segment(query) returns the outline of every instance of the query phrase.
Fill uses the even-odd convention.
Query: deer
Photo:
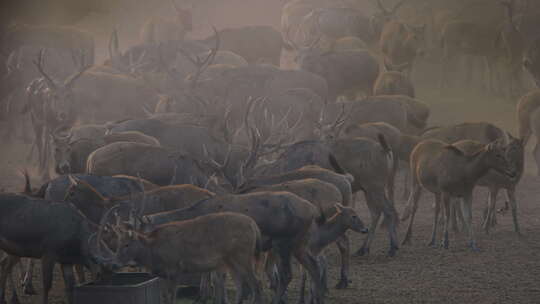
[[[279,274],[279,279],[274,301],[278,301],[285,296],[285,292],[292,278],[291,267],[291,261],[292,255],[306,268],[315,284],[317,292],[316,301],[322,301],[322,290],[319,275],[319,267],[307,248],[307,242],[309,238],[309,232],[315,219],[321,216],[320,211],[309,202],[289,192],[259,192],[239,195],[227,194],[201,201],[187,208],[144,216],[141,220],[145,231],[150,230],[154,227],[169,222],[186,220],[205,215],[222,212],[238,212],[249,216],[254,219],[260,229],[264,240],[263,247],[266,251],[270,249],[280,257]]]
[[[328,99],[334,101],[338,97],[343,95],[354,99],[357,95],[361,93],[367,96],[372,95],[373,85],[379,74],[379,65],[376,58],[366,50],[358,50],[334,51],[327,52],[317,47],[318,39],[307,46],[297,46],[291,39],[287,38],[284,45],[286,49],[298,52],[295,60],[300,70],[307,71],[318,75],[324,78],[328,84],[329,95]]]
[[[54,265],[58,262],[62,267],[62,271],[64,278],[68,303],[73,303],[73,290],[75,283],[73,265],[82,265],[90,269],[95,275],[99,270],[99,265],[102,261],[95,255],[96,249],[94,243],[97,227],[92,223],[70,204],[33,197],[24,194],[2,193],[0,197],[0,208],[2,209],[0,221],[0,233],[1,237],[0,248],[8,254],[1,261],[0,289],[4,291],[7,277],[11,273],[13,266],[17,264],[21,258],[27,258],[40,259],[42,264],[42,284],[41,303],[48,304],[48,296],[52,285]],[[30,187],[28,182],[25,192],[29,192]],[[37,241],[28,243],[29,238]],[[25,220],[16,219],[22,215]]]
[[[398,71],[391,70],[391,67],[385,67],[382,73],[381,72],[374,84],[373,93],[375,96],[382,95],[404,95],[414,99],[415,97],[415,90],[414,86],[411,81],[405,73]]]
[[[380,50],[383,55],[383,59],[384,65],[390,67],[391,70],[401,71],[405,71],[410,78],[412,71],[414,62],[417,56],[423,56],[425,51],[425,24],[420,26],[410,25],[395,19],[394,16],[398,8],[403,5],[404,1],[399,2],[391,12],[383,7],[379,0],[376,1],[382,12],[383,17],[379,24],[382,24],[379,45]]]
[[[525,38],[520,30],[516,20],[515,12],[516,2],[515,0],[511,0],[507,1],[500,1],[500,4],[505,7],[507,15],[507,20],[501,27],[497,42],[502,50],[504,60],[503,64],[507,67],[508,83],[508,98],[512,98],[517,95],[518,90],[522,88],[522,62],[526,46]]]
[[[310,202],[319,209],[323,217],[323,222],[325,222],[336,214],[337,205],[342,206],[343,198],[341,193],[333,184],[313,178],[292,180],[274,184],[263,185],[251,188],[244,189],[239,193],[248,193],[268,191],[285,191],[290,192]],[[349,275],[349,241],[342,230],[332,230],[332,236],[325,233],[325,231],[320,224],[312,233],[310,241],[314,238],[321,238],[324,234],[326,242],[325,246],[331,243],[335,242],[339,250],[341,259],[341,264],[340,279],[336,286],[337,289],[342,289],[347,287],[349,282],[348,273]],[[312,252],[318,256],[320,252]],[[326,284],[323,282],[325,290],[327,289]]]
[[[509,161],[505,153],[505,146],[501,139],[483,145],[473,153],[467,154],[461,146],[466,144],[462,140],[452,144],[448,144],[441,141],[428,139],[421,142],[416,146],[411,155],[410,164],[412,179],[412,190],[401,220],[409,219],[406,233],[402,243],[405,244],[410,242],[414,218],[423,190],[427,190],[435,195],[435,205],[432,235],[429,245],[435,247],[436,243],[439,215],[442,203],[444,218],[443,239],[440,245],[447,250],[449,246],[448,231],[450,220],[450,204],[452,198],[462,198],[462,210],[465,226],[468,236],[468,247],[474,251],[478,250],[472,224],[472,192],[479,179],[485,175],[491,170],[510,178],[514,178],[517,174],[516,169]]]
[[[262,303],[262,288],[255,271],[255,263],[260,257],[262,249],[262,238],[261,233],[255,221],[250,217],[242,214],[230,212],[219,212],[181,221],[175,221],[154,227],[152,231],[145,233],[117,225],[114,229],[119,237],[119,244],[118,249],[113,258],[109,259],[109,267],[116,269],[123,266],[141,265],[146,267],[154,274],[165,280],[167,293],[165,302],[171,304],[175,303],[176,295],[176,282],[186,273],[195,273],[228,270],[233,277],[236,287],[235,303],[242,303],[245,285],[252,296],[252,303]],[[112,213],[113,207],[103,218],[100,232],[103,230],[105,219]],[[220,294],[225,294],[223,285],[219,284]],[[220,303],[226,299],[219,299]]]
[[[206,166],[197,158],[186,155],[176,150],[147,144],[128,142],[116,142],[97,149],[88,156],[86,169],[86,173],[107,176],[117,175],[121,174],[135,176],[140,173],[141,177],[153,183],[163,186],[173,184],[193,184],[202,187],[209,185],[209,176],[211,172],[210,168]],[[119,163],[118,159],[123,159]]]
[[[540,90],[534,90],[521,97],[516,107],[518,126],[518,138],[522,140],[523,144],[526,146],[533,134],[536,139],[536,143],[534,147],[533,154],[538,169],[537,174],[540,175],[540,144],[538,138],[540,123],[539,114],[538,116],[540,105]]]
[[[489,192],[487,208],[484,214],[482,225],[487,235],[490,229],[496,222],[496,199],[500,189],[505,189],[511,207],[514,229],[517,234],[521,234],[517,214],[517,206],[515,193],[516,187],[520,180],[524,169],[524,148],[522,140],[515,138],[508,132],[506,146],[504,149],[504,154],[510,166],[514,167],[512,169],[515,173],[514,177],[502,174],[494,170],[491,170],[477,181],[477,186],[488,188]],[[482,148],[480,143],[471,141],[463,141],[456,145],[463,150],[467,154],[471,154]]]
[[[336,213],[323,224],[317,228],[316,233],[313,234],[309,241],[309,248],[313,255],[319,258],[322,270],[321,278],[324,286],[327,280],[327,271],[325,258],[321,254],[324,249],[330,244],[343,235],[350,229],[358,233],[368,233],[368,230],[354,209],[350,207],[346,207],[340,204],[335,204]],[[304,303],[304,296],[306,275],[304,270],[302,274],[299,303]],[[342,288],[342,286],[338,284],[336,287]]]
[[[378,142],[379,136],[382,135],[387,143],[392,153],[393,159],[389,160],[391,161],[392,170],[389,176],[387,187],[387,194],[390,200],[394,202],[394,180],[399,168],[399,161],[404,159],[398,158],[401,154],[400,151],[402,144],[403,133],[390,124],[382,122],[376,122],[374,123],[368,123],[348,126],[344,131],[344,136],[349,138],[362,137],[368,138]],[[407,159],[403,160],[407,162]]]
[[[49,137],[58,127],[69,127],[74,124],[78,117],[73,100],[73,89],[74,85],[81,76],[91,66],[87,65],[82,65],[80,69],[63,81],[59,81],[54,79],[46,73],[43,66],[44,60],[45,50],[41,48],[37,59],[34,63],[37,69],[43,77],[35,80],[31,82],[26,90],[28,102],[22,110],[23,114],[27,112],[30,116],[35,135],[35,139],[30,152],[30,157],[35,147],[38,154],[38,159],[40,170],[44,176],[48,176],[49,142]],[[83,58],[80,62],[84,62]]]
[[[166,18],[153,17],[147,20],[143,25],[140,31],[140,44],[156,44],[161,42],[165,42],[173,40],[184,40],[185,36],[193,29],[193,21],[192,12],[188,9],[184,9],[178,6],[175,0],[170,0],[173,8],[176,14],[175,18],[168,19]]]
[[[515,23],[513,13],[515,5],[513,1],[499,1],[500,4],[506,8],[508,20],[500,26],[486,25],[469,21],[452,20],[446,23],[441,34],[441,46],[443,50],[441,77],[439,87],[443,88],[447,86],[448,79],[449,67],[452,63],[451,60],[455,58],[459,55],[467,55],[478,56],[484,59],[488,75],[487,80],[487,90],[492,93],[495,88],[495,83],[497,75],[497,69],[496,64],[499,59],[503,58],[511,69],[511,73],[515,76],[520,70],[515,68],[517,67],[524,51],[524,41],[523,37]],[[469,68],[466,75],[465,80],[466,84],[471,84],[471,72]]]
[[[384,28],[385,24],[391,21],[396,19],[397,12],[403,4],[405,4],[406,0],[402,0],[395,4],[395,6],[390,10],[384,7],[380,1],[381,0],[377,0],[376,3],[378,11],[370,17],[370,24],[371,30],[374,36],[380,38]]]

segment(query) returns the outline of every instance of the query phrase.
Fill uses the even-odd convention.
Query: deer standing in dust
[[[409,219],[407,230],[403,243],[411,242],[412,226],[420,198],[424,189],[429,191],[435,195],[435,207],[433,221],[433,227],[430,246],[436,246],[437,231],[441,202],[444,210],[444,228],[442,246],[447,249],[449,245],[448,232],[450,217],[450,208],[451,198],[457,197],[462,199],[463,204],[462,211],[469,240],[468,245],[474,251],[478,250],[472,226],[472,196],[473,190],[478,180],[492,169],[505,176],[512,177],[516,175],[516,171],[506,157],[504,152],[505,146],[500,139],[484,146],[468,155],[461,146],[463,142],[461,141],[450,145],[436,140],[425,140],[417,145],[411,154],[410,165],[413,189],[401,220]]]

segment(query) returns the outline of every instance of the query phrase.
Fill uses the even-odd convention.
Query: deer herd
[[[540,91],[531,87],[540,84],[540,34],[539,8],[531,0],[434,2],[430,8],[414,0],[368,1],[290,0],[282,8],[281,30],[265,25],[221,29],[202,39],[190,38],[195,22],[189,10],[171,0],[176,16],[172,20],[152,15],[140,30],[140,41],[121,50],[119,29],[111,29],[106,61],[96,64],[93,34],[71,26],[14,24],[2,33],[2,60],[0,96],[4,144],[25,143],[28,148],[27,163],[35,165],[43,185],[32,189],[27,171],[22,171],[26,181],[23,193],[0,193],[0,248],[4,253],[0,265],[0,304],[10,293],[12,303],[18,303],[16,265],[24,273],[23,292],[34,295],[32,280],[34,259],[41,261],[41,303],[47,303],[55,264],[61,264],[68,302],[72,303],[75,284],[85,282],[88,271],[94,279],[129,266],[140,266],[164,280],[163,299],[173,304],[177,284],[186,273],[201,273],[201,298],[226,304],[225,278],[232,277],[236,288],[235,302],[266,303],[265,285],[272,290],[272,303],[286,303],[293,258],[302,266],[301,302],[324,303],[329,284],[325,248],[335,242],[341,261],[337,290],[349,287],[351,246],[349,238],[367,234],[353,255],[368,255],[380,223],[388,238],[387,255],[399,255],[399,222],[409,220],[401,244],[409,244],[420,197],[424,191],[434,194],[433,228],[429,246],[449,248],[449,230],[465,233],[469,250],[478,251],[472,213],[474,188],[488,187],[489,197],[481,223],[487,234],[496,223],[498,191],[506,190],[516,233],[520,233],[515,189],[523,174],[525,147],[532,136],[540,133]],[[461,72],[455,60],[470,60],[471,56],[486,63],[486,92],[517,102],[517,137],[489,122],[465,122],[453,125],[431,127],[429,103],[419,102],[416,76],[424,63],[436,61],[440,67],[439,90],[449,88],[453,71],[469,79],[475,71],[471,63]],[[408,199],[402,213],[394,187],[397,173],[405,172],[404,196]],[[359,214],[355,201],[357,193],[363,192],[369,215]],[[469,18],[478,7],[499,17]],[[540,171],[540,140],[536,140],[533,155]],[[356,6],[364,2],[373,5],[369,11]],[[308,295],[304,292],[308,275],[310,282]]]

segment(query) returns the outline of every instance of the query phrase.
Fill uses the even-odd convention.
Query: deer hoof
[[[10,304],[20,304],[19,298],[18,298],[16,294],[15,294],[11,297]]]
[[[354,255],[357,256],[362,256],[369,255],[369,248],[364,247],[360,248]]]
[[[447,240],[443,240],[441,243],[441,248],[448,249],[449,247],[449,241]]]
[[[37,293],[35,289],[31,283],[28,283],[23,285],[23,293],[26,295],[36,295]]]
[[[342,279],[344,278],[340,279],[340,281],[336,284],[335,289],[344,289],[348,287],[349,281],[346,279]]]

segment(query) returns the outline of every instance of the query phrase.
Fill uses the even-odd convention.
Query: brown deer
[[[157,226],[151,232],[145,233],[129,230],[119,226],[115,227],[119,238],[119,248],[114,258],[110,263],[114,268],[131,265],[139,265],[147,267],[154,274],[166,280],[167,303],[172,304],[176,302],[176,284],[185,273],[196,273],[228,270],[234,279],[236,286],[236,298],[235,303],[241,303],[244,295],[243,289],[245,285],[253,297],[251,303],[262,303],[262,288],[255,271],[255,262],[259,259],[262,248],[261,232],[254,220],[245,215],[229,212],[213,213],[192,219],[173,222]],[[218,289],[223,290],[224,286],[220,283]]]
[[[153,17],[146,21],[140,31],[140,42],[143,44],[147,44],[165,42],[173,40],[183,40],[188,32],[193,30],[193,21],[192,12],[188,9],[184,9],[179,7],[174,0],[170,0],[173,8],[176,14],[174,18]]]
[[[462,142],[450,144],[435,140],[426,140],[419,143],[412,152],[410,162],[413,189],[408,201],[407,206],[403,214],[402,220],[409,219],[407,230],[403,243],[409,243],[412,233],[412,226],[420,197],[424,189],[429,191],[435,195],[435,208],[433,220],[433,227],[430,246],[436,246],[437,231],[441,202],[444,209],[444,233],[442,245],[445,249],[449,247],[448,230],[450,219],[450,207],[451,199],[455,197],[462,197],[463,204],[462,211],[467,232],[469,238],[468,245],[473,251],[478,251],[472,225],[472,192],[479,179],[492,170],[511,178],[515,177],[517,173],[515,168],[508,160],[505,153],[505,145],[499,140],[483,146],[472,154],[468,154],[461,148]]]

